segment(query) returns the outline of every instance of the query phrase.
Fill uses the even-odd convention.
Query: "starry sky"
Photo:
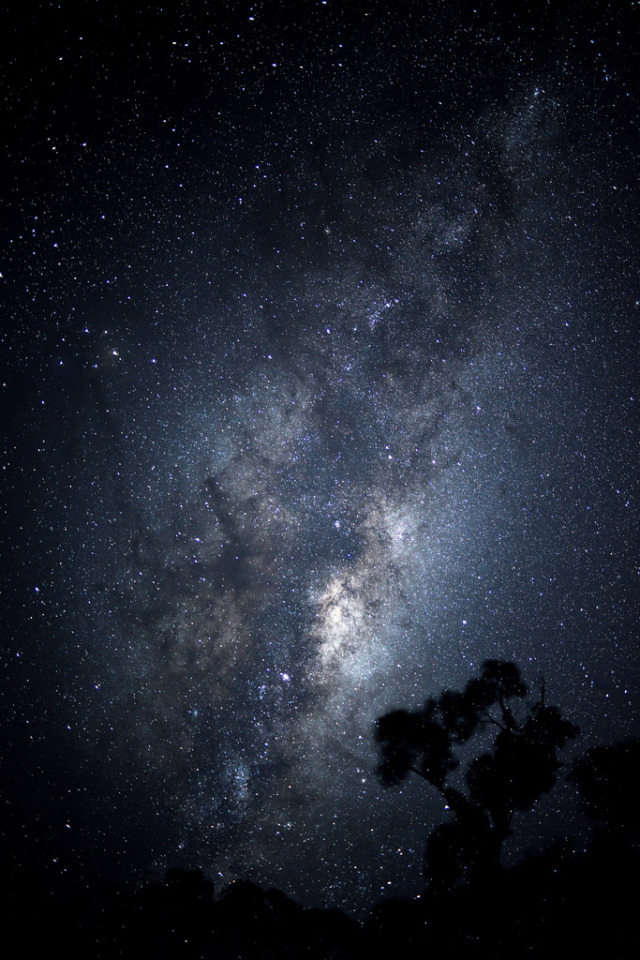
[[[361,910],[383,897],[416,895],[426,837],[445,811],[421,782],[390,791],[377,781],[373,722],[380,714],[463,684],[488,656],[515,660],[583,732],[567,755],[639,733],[637,631],[637,531],[639,246],[638,2],[576,4],[559,2],[229,2],[149,4],[99,0],[90,4],[5,4],[2,19],[3,148],[0,303],[2,307],[2,587],[4,616],[1,675],[3,849],[21,848],[66,885],[160,875],[169,866],[202,867],[220,888],[236,876],[279,888],[305,903]],[[575,832],[574,795],[562,785],[522,821],[512,845]]]

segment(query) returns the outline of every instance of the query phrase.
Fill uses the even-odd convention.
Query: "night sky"
[[[487,657],[517,661],[533,690],[544,675],[547,695],[582,732],[565,757],[640,733],[637,610],[639,245],[638,2],[276,2],[142,3],[101,1],[3,4],[1,212],[2,400],[2,845],[47,868],[61,888],[86,889],[102,877],[131,881],[159,876],[170,866],[201,867],[220,890],[236,876],[280,888],[301,902],[360,911],[383,897],[418,894],[425,839],[445,815],[442,802],[420,781],[386,789],[375,776],[374,718],[465,683]],[[573,788],[561,785],[518,822],[506,856],[580,829]]]

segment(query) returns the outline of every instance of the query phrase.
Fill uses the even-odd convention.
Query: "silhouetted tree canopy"
[[[640,769],[640,740],[592,748],[573,765],[571,777],[580,787],[586,811],[590,816],[604,824],[620,829],[634,829],[638,833],[638,819],[637,786]]]
[[[469,680],[462,692],[446,690],[437,698],[429,698],[421,709],[393,711],[376,720],[375,733],[381,757],[377,772],[385,785],[397,785],[411,773],[419,775],[441,793],[456,819],[437,828],[430,836],[425,859],[425,876],[431,883],[451,887],[461,878],[498,868],[502,844],[510,831],[514,812],[530,809],[536,800],[555,785],[560,764],[557,753],[579,730],[562,716],[558,709],[544,703],[544,685],[538,697],[532,700],[516,664],[490,659],[483,663],[479,676]],[[491,747],[469,762],[463,776],[454,774],[461,762],[457,753],[475,734],[493,732]]]

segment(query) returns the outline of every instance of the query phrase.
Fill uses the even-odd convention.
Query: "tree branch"
[[[505,733],[507,728],[490,714],[488,710],[483,710],[481,715],[485,717],[486,722],[491,723],[497,726],[501,730]]]

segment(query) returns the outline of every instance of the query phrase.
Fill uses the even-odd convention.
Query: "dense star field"
[[[637,641],[638,275],[638,5],[632,2],[579,4],[310,2],[105,3],[8,5],[2,15],[5,148],[2,163],[3,611],[2,670],[2,846],[47,867],[65,888],[161,875],[168,866],[201,867],[219,888],[238,876],[279,887],[302,902],[359,911],[383,897],[417,894],[426,835],[445,817],[442,801],[420,782],[385,790],[376,776],[375,717],[465,683],[487,657],[516,661],[533,689],[544,675],[547,695],[582,732],[565,756],[639,734]],[[561,785],[520,821],[507,855],[580,830],[573,788]]]

